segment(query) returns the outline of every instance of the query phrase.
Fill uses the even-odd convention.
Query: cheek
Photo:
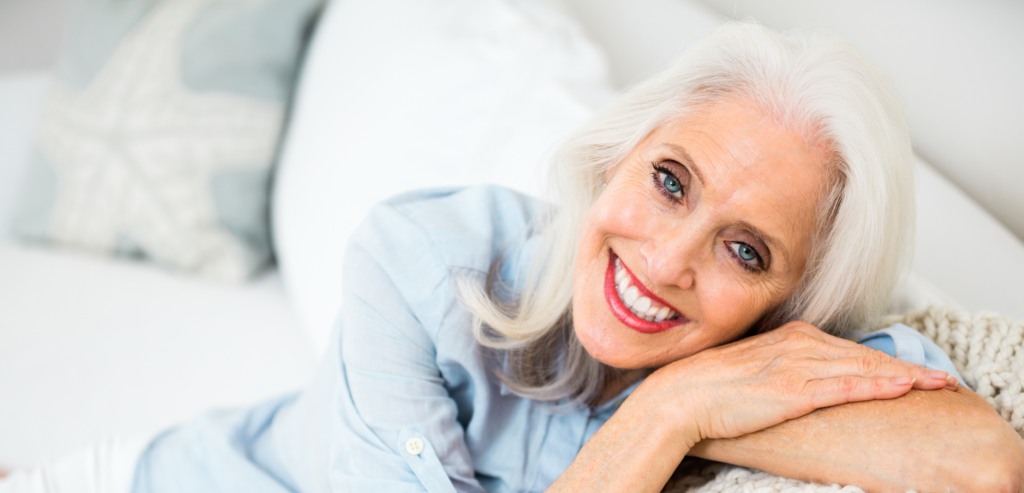
[[[620,186],[615,189],[610,188],[594,206],[588,216],[589,222],[584,233],[588,235],[613,236],[631,239],[640,239],[648,236],[652,227],[652,218],[656,216],[646,197],[631,190],[622,190]]]
[[[760,318],[766,311],[774,305],[778,295],[773,286],[762,283],[741,282],[726,273],[710,277],[705,277],[704,282],[697,287],[698,295],[706,325],[717,328],[724,333],[741,333]]]

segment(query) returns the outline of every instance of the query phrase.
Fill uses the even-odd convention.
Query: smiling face
[[[615,368],[654,368],[737,338],[770,309],[780,304],[795,290],[803,274],[814,234],[817,206],[826,185],[826,151],[795,132],[784,128],[742,100],[724,100],[659,126],[605,177],[607,186],[589,210],[582,225],[574,276],[573,316],[576,335],[591,356]]]

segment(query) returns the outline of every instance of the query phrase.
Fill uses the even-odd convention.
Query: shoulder
[[[414,236],[407,228],[414,228],[420,236],[418,240],[429,244],[448,266],[487,271],[497,250],[526,233],[527,228],[543,206],[540,200],[503,187],[485,185],[465,188],[421,190],[399,195],[380,204],[371,212],[364,227],[386,237],[390,242],[401,245]]]
[[[484,275],[498,256],[512,253],[521,248],[528,236],[530,224],[546,206],[542,201],[505,188],[490,185],[464,188],[434,189],[405,193],[384,201],[373,208],[351,239],[346,253],[344,283],[346,295],[360,296],[359,291],[385,282],[401,296],[403,302],[418,314],[430,319],[455,299],[451,277],[457,273]],[[365,300],[375,305],[378,300]]]
[[[503,187],[486,185],[464,188],[434,189],[415,191],[398,195],[375,206],[353,236],[351,243],[353,247],[369,247],[388,255],[417,256],[431,256],[448,267],[486,271],[499,251],[527,233],[530,224],[544,206],[540,200]]]

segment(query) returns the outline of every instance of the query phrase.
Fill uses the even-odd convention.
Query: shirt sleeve
[[[331,480],[334,491],[429,492],[484,491],[476,478],[455,402],[447,392],[446,383],[436,361],[436,349],[431,335],[454,297],[445,264],[425,232],[393,210],[378,210],[370,216],[369,224],[357,235],[346,255],[345,288],[339,337],[340,358],[335,359],[340,376],[335,396],[335,422],[332,439]]]
[[[944,371],[957,378],[961,385],[967,386],[966,382],[958,372],[947,354],[933,342],[926,337],[906,325],[897,323],[887,328],[860,338],[858,343],[883,352],[900,360],[934,370]]]

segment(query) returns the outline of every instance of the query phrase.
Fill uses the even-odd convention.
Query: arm
[[[337,374],[329,402],[332,414],[330,474],[332,488],[344,491],[427,492],[484,491],[475,477],[471,455],[465,442],[463,429],[457,419],[458,410],[436,360],[437,351],[430,329],[450,301],[436,286],[446,286],[447,269],[426,234],[385,208],[377,208],[355,237],[346,254],[345,288],[337,351],[323,368]]]
[[[585,446],[570,467],[548,491],[660,491],[682,457],[703,440],[742,437],[800,417],[815,410],[845,403],[898,398],[914,388],[932,391],[946,386],[947,373],[932,371],[894,359],[882,353],[827,335],[808,325],[796,322],[771,332],[703,351],[660,368],[647,378]]]
[[[824,483],[856,484],[870,491],[946,491],[950,485],[957,491],[1002,492],[1020,492],[1024,482],[1024,444],[1013,429],[978,395],[961,386],[957,390],[913,391],[897,399],[859,402],[817,410],[809,414],[754,433],[735,438],[701,441],[689,453],[707,459],[755,468],[788,477]]]
[[[1003,491],[1019,481],[1024,471],[1024,459],[1021,455],[1022,443],[1013,429],[982,399],[968,389],[954,386],[932,393],[913,392],[896,399],[825,409],[749,436],[720,442],[705,441],[690,453],[729,462],[748,461],[746,465],[801,479],[834,481],[856,484],[875,490],[886,490],[915,488],[926,491],[943,490],[949,486],[961,491]],[[959,376],[946,354],[930,340],[905,325],[897,324],[862,339],[859,343],[882,351],[901,360]],[[799,471],[786,465],[798,461],[802,466]],[[755,449],[746,447],[757,442]]]

